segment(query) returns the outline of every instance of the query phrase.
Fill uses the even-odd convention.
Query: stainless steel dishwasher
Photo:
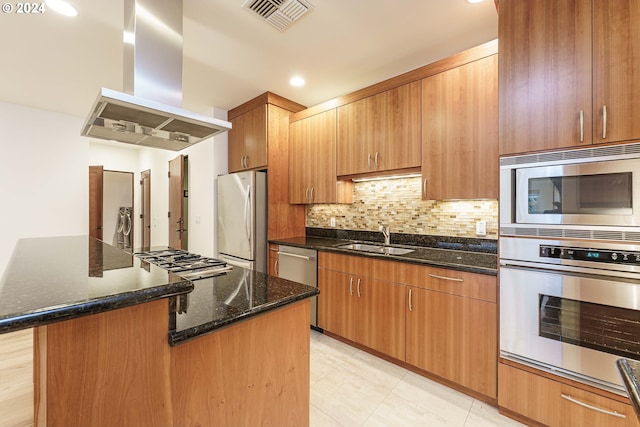
[[[309,249],[289,246],[280,245],[278,253],[278,277],[308,285],[309,286],[317,287],[317,251]],[[317,329],[317,297],[311,297],[310,324]]]

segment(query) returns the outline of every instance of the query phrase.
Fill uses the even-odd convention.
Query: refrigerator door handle
[[[251,241],[252,236],[251,227],[251,223],[250,219],[252,218],[251,213],[252,215],[251,202],[251,186],[250,183],[247,187],[247,193],[245,201],[244,215],[245,233],[248,240]]]

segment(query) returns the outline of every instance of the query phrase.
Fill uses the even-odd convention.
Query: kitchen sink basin
[[[383,246],[367,244],[357,243],[352,243],[350,244],[340,245],[336,248],[373,253],[391,255],[402,255],[410,253],[415,251],[413,249],[399,248],[395,247]]]

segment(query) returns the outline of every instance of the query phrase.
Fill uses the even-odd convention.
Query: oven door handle
[[[609,415],[620,418],[626,418],[626,415],[619,413],[615,411],[611,411],[596,407],[580,401],[572,397],[572,396],[561,393],[560,397],[578,405],[594,411]]]

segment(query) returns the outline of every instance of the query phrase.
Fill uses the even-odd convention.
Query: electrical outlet
[[[331,227],[335,227],[336,225],[336,221],[335,217],[331,217],[330,220],[330,225]]]
[[[486,221],[477,221],[476,224],[476,235],[479,236],[486,236]]]

